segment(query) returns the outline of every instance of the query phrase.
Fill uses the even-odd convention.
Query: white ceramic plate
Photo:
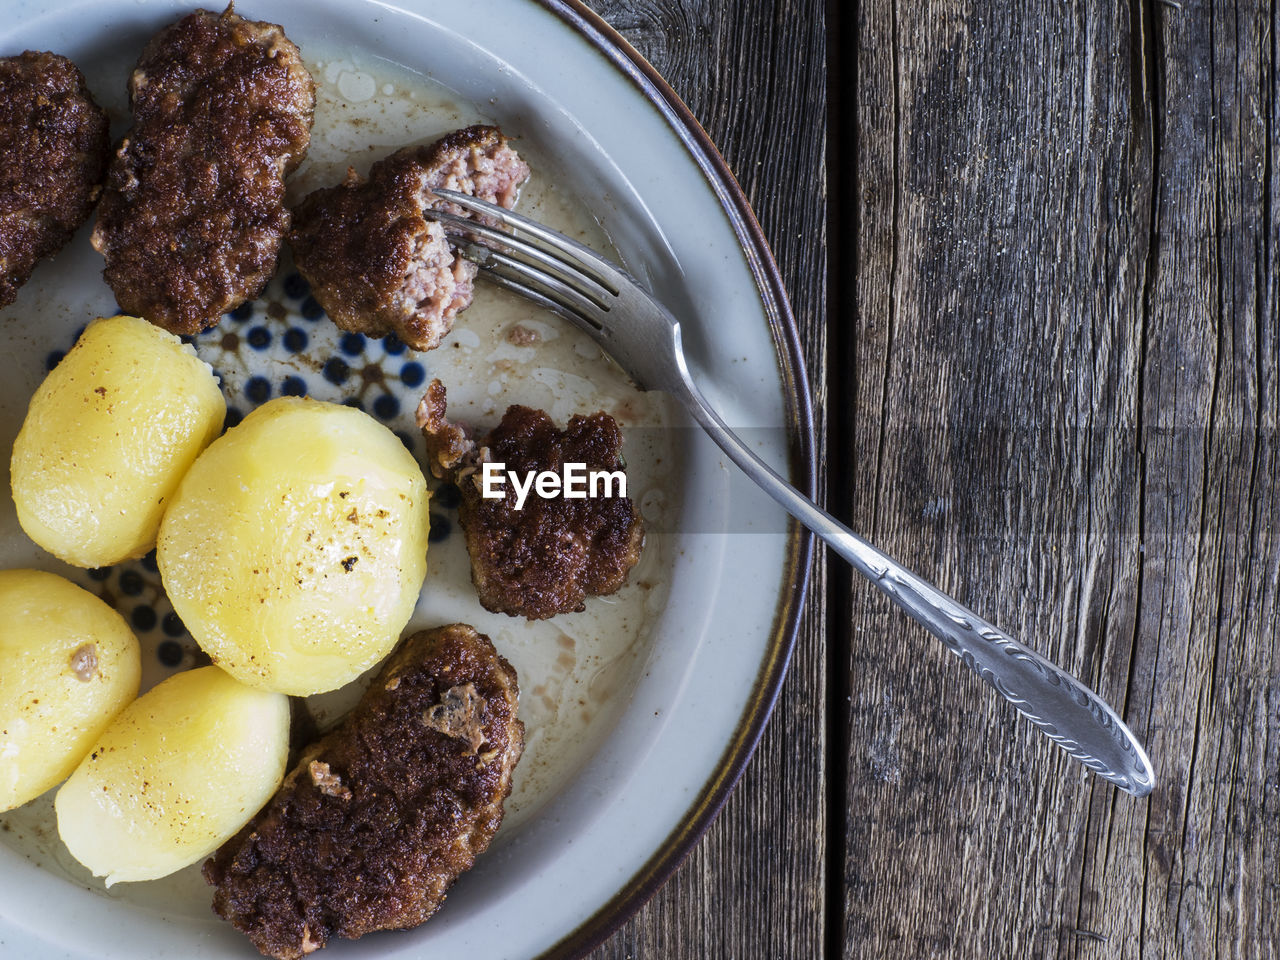
[[[416,357],[395,343],[344,339],[318,314],[286,261],[265,297],[196,340],[197,349],[219,370],[230,405],[238,414],[275,392],[300,392],[359,403],[415,444],[410,416],[424,376],[444,379],[461,414],[483,424],[516,401],[546,407],[559,419],[604,406],[623,422],[632,484],[650,526],[644,561],[616,599],[590,601],[588,611],[536,626],[486,613],[473,601],[460,536],[443,536],[429,551],[431,573],[411,627],[465,619],[489,634],[520,671],[523,716],[531,734],[503,830],[433,920],[416,931],[331,942],[329,957],[467,954],[486,958],[578,955],[603,938],[661,883],[718,810],[755,744],[785,671],[808,570],[809,544],[767,501],[748,492],[705,438],[659,397],[640,395],[581,336],[519,302],[485,291],[440,350]],[[688,112],[645,63],[586,8],[553,0],[488,0],[483,4],[259,0],[241,5],[241,15],[281,23],[302,51],[320,87],[314,147],[290,194],[336,180],[342,170],[477,118],[496,122],[515,138],[536,171],[521,208],[616,252],[684,321],[686,345],[700,382],[732,425],[749,430],[762,453],[803,488],[811,487],[812,426],[793,325],[771,256],[732,177]],[[0,818],[0,956],[247,957],[256,955],[245,939],[212,915],[195,867],[169,880],[103,888],[68,857],[51,828],[48,796]],[[115,310],[84,230],[62,254],[42,266],[0,322],[8,343],[0,395],[0,443],[8,450],[36,384],[89,318]],[[45,48],[75,59],[122,133],[126,74],[148,36],[192,8],[158,0],[93,0],[81,3],[10,3],[0,54]],[[22,536],[8,498],[0,508],[0,565],[55,569],[107,596],[133,621],[143,641],[147,683],[193,662],[196,649],[169,612],[151,564],[89,573],[61,567]],[[504,338],[514,322],[541,332],[539,345],[520,348]],[[322,720],[335,714],[349,693],[312,702]],[[446,496],[433,509],[437,536],[450,528]]]

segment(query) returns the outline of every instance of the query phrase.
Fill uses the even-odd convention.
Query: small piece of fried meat
[[[423,214],[440,203],[430,192],[436,188],[446,188],[510,208],[530,170],[497,127],[477,125],[456,131],[429,146],[404,148],[373,164],[367,181],[350,169],[343,183],[314,191],[297,206],[289,239],[297,267],[310,285],[313,296],[341,329],[377,337],[393,333],[415,350],[431,350],[451,330],[456,314],[471,304],[476,265],[455,255],[440,224]],[[442,209],[461,215],[465,212],[447,203]]]
[[[85,220],[97,201],[110,153],[109,125],[106,114],[94,101],[78,68],[69,59],[50,53],[29,51],[16,56],[0,58],[0,150],[5,162],[0,167],[0,307],[10,305],[38,262],[61,249]]]
[[[445,387],[433,379],[417,411],[417,423],[424,433],[432,475],[457,482],[461,493],[459,515],[471,560],[472,578],[482,604],[489,610],[537,620],[584,609],[586,596],[614,594],[626,581],[630,570],[638,560],[643,544],[643,525],[633,502],[613,489],[613,495],[542,498],[531,490],[519,510],[510,484],[503,485],[503,498],[483,498],[481,476],[484,462],[500,462],[521,477],[545,471],[561,474],[565,463],[584,463],[586,472],[623,472],[622,434],[615,420],[605,412],[573,416],[564,430],[559,430],[545,412],[518,405],[510,406],[499,424],[477,444],[469,440],[464,429],[447,421]]]
[[[143,317],[173,333],[194,334],[217,323],[224,313],[257,296],[275,271],[280,245],[291,221],[284,203],[284,178],[302,161],[309,146],[315,100],[314,85],[297,49],[277,24],[246,20],[229,7],[222,15],[201,9],[159,31],[146,46],[128,83],[134,123],[117,148],[91,240],[106,261],[104,275],[123,311]]]
[[[524,725],[516,718],[518,695],[516,672],[486,638],[465,624],[455,624],[418,633],[401,642],[352,713],[334,730],[306,749],[276,795],[258,815],[204,865],[204,876],[215,888],[213,910],[245,933],[265,956],[295,960],[321,947],[332,937],[357,938],[372,931],[413,927],[427,920],[439,907],[452,883],[488,845],[501,822],[513,771],[523,749]]]

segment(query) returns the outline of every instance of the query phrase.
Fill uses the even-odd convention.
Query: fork
[[[489,280],[555,312],[591,336],[643,390],[662,390],[674,396],[735,464],[794,517],[823,540],[1069,754],[1098,775],[1138,798],[1148,795],[1155,785],[1154,773],[1144,748],[1116,713],[1088,687],[865,541],[790,485],[738,438],[703,396],[693,380],[683,353],[680,322],[622,269],[581,244],[533,220],[477,198],[437,188],[432,193],[481,219],[460,216],[444,209],[427,210],[426,215],[441,222],[460,255],[474,262]]]

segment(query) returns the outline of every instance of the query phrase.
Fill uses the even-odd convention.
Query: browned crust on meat
[[[416,423],[423,433],[428,455],[428,468],[435,478],[455,481],[476,447],[461,426],[451,423],[447,418],[447,392],[441,381],[434,379],[429,383],[416,412]]]
[[[341,184],[312,192],[294,209],[294,226],[288,236],[298,268],[310,285],[312,294],[340,328],[376,337],[392,333],[417,350],[431,350],[447,335],[458,312],[470,305],[476,268],[471,262],[455,257],[439,224],[423,216],[423,211],[438,204],[428,191],[441,186],[511,207],[529,170],[497,127],[478,125],[456,131],[429,146],[406,147],[374,164],[366,181],[351,169]]]
[[[503,499],[488,499],[481,496],[480,467],[485,461],[500,462],[523,478],[529,471],[560,473],[565,462],[584,463],[587,471],[623,471],[622,432],[613,418],[603,412],[573,417],[561,432],[544,411],[511,405],[497,427],[475,444],[468,440],[464,431],[445,418],[446,394],[439,380],[433,380],[418,410],[433,475],[457,481],[462,497],[458,512],[471,560],[472,578],[482,604],[491,611],[538,620],[584,608],[586,596],[611,594],[623,586],[643,547],[643,525],[633,502],[628,497],[542,498],[531,492],[519,511],[508,484]]]
[[[214,910],[248,935],[263,955],[292,960],[324,945],[332,937],[356,938],[375,930],[412,927],[425,921],[440,906],[450,885],[488,845],[500,824],[515,765],[523,748],[523,725],[516,717],[518,689],[515,671],[495,650],[488,638],[462,623],[417,633],[402,642],[343,725],[307,749],[269,805],[204,865],[204,876],[214,887]]]
[[[308,146],[315,102],[314,85],[297,49],[278,25],[246,20],[228,9],[220,15],[202,9],[160,31],[146,46],[129,81],[134,124],[116,150],[91,242],[106,258],[104,276],[124,311],[138,314],[173,332],[192,334],[217,323],[223,313],[258,295],[274,271],[281,242],[291,220],[284,202],[284,177],[302,161]]]
[[[0,60],[0,221],[0,307],[10,305],[38,262],[60,250],[87,218],[98,198],[110,151],[109,126],[105,112],[94,101],[77,66],[68,59],[51,53],[30,51]]]

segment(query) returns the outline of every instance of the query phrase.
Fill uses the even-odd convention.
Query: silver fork
[[[437,210],[427,214],[442,222],[461,255],[475,262],[488,279],[559,314],[591,336],[644,390],[662,390],[674,396],[742,471],[926,629],[1071,756],[1116,786],[1140,798],[1154,788],[1154,774],[1146,751],[1113,709],[1083,684],[866,542],[791,486],[736,436],[701,394],[692,379],[683,353],[680,322],[624,271],[581,244],[534,221],[473,197],[441,189],[435,194],[490,223]]]

